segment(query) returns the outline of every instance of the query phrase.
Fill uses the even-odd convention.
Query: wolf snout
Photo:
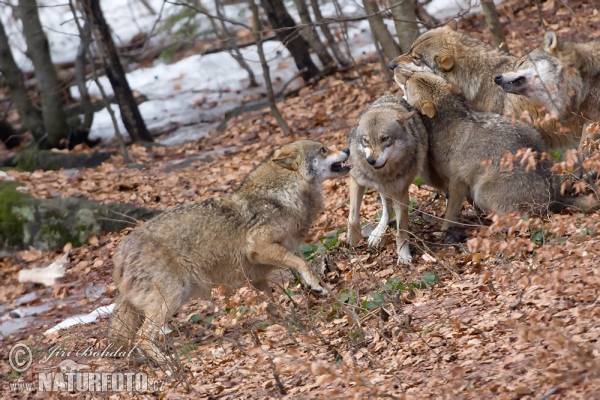
[[[392,70],[394,70],[398,65],[395,61],[395,59],[389,62],[388,67]]]
[[[497,85],[501,85],[503,81],[503,75],[497,75],[494,77],[494,81]]]
[[[348,157],[350,154],[350,150],[349,148],[345,148],[341,151],[344,152]]]
[[[375,158],[371,157],[367,157],[366,160],[371,166],[375,165],[375,164],[377,160]]]

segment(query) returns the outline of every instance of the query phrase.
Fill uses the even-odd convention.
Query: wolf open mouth
[[[503,90],[510,93],[514,93],[520,90],[525,82],[526,81],[526,77],[522,76],[520,76],[511,81],[507,81],[499,83]]]
[[[331,165],[331,171],[336,172],[347,172],[355,166],[351,163],[343,162],[337,162]]]

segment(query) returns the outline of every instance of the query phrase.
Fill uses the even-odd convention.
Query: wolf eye
[[[389,137],[383,137],[379,140],[381,140],[381,142],[387,142],[389,139]]]
[[[323,146],[320,150],[320,153],[324,155],[328,154],[327,153],[327,149],[324,147]]]

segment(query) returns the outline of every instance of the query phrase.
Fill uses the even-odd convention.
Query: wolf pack
[[[122,239],[114,254],[114,281],[119,292],[109,329],[109,341],[125,348],[138,347],[142,355],[161,364],[175,357],[157,340],[164,325],[192,297],[210,297],[213,288],[224,287],[228,292],[248,282],[268,298],[267,312],[276,318],[280,315],[267,280],[272,271],[282,267],[296,271],[312,291],[327,296],[329,289],[296,252],[324,205],[322,181],[350,175],[347,243],[354,247],[362,240],[360,207],[366,187],[378,190],[382,201],[381,219],[366,240],[369,246],[378,246],[395,211],[397,264],[411,264],[412,257],[409,245],[409,187],[416,177],[446,195],[447,201],[441,230],[447,243],[456,242],[460,237],[455,228],[465,198],[483,213],[516,211],[543,214],[568,208],[589,213],[599,209],[599,202],[591,197],[572,197],[561,194],[560,176],[551,172],[554,162],[548,151],[569,148],[584,150],[593,138],[586,135],[587,124],[600,120],[600,42],[581,43],[559,42],[554,32],[547,32],[538,48],[520,57],[513,56],[458,31],[454,23],[428,31],[416,39],[409,52],[392,60],[389,65],[403,94],[386,94],[363,111],[357,124],[350,129],[348,149],[337,151],[313,140],[298,140],[276,149],[244,179],[239,188],[229,195],[169,210],[142,225]]]

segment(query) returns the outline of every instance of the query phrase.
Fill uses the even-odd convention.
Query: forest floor
[[[65,278],[49,288],[17,281],[19,270],[49,265],[61,254],[26,250],[0,260],[2,315],[21,306],[54,301],[52,308],[36,316],[33,323],[0,341],[0,390],[9,398],[9,382],[37,382],[36,374],[68,357],[96,371],[145,372],[159,384],[136,396],[167,398],[189,397],[218,399],[303,397],[308,398],[475,398],[494,397],[511,399],[600,398],[600,289],[598,215],[561,213],[540,221],[516,217],[493,222],[479,218],[467,204],[463,209],[462,220],[475,226],[472,238],[460,245],[444,246],[438,237],[445,201],[427,186],[411,187],[410,231],[414,233],[412,266],[396,266],[395,246],[391,229],[378,250],[362,245],[352,249],[343,246],[348,212],[348,180],[325,182],[326,207],[301,249],[337,298],[315,296],[307,292],[287,270],[273,275],[275,297],[285,314],[281,320],[269,319],[252,289],[243,288],[227,298],[216,293],[211,300],[194,300],[178,311],[170,327],[175,331],[169,335],[182,362],[161,369],[149,364],[136,365],[125,359],[74,356],[89,347],[106,348],[107,317],[100,317],[96,323],[76,326],[50,334],[43,333],[67,317],[88,313],[115,300],[111,253],[127,231],[90,238],[90,244],[71,249]],[[378,62],[360,64],[360,79],[354,71],[331,75],[278,104],[294,135],[285,138],[267,108],[232,119],[225,130],[180,146],[133,146],[129,149],[137,165],[129,167],[118,155],[98,168],[70,171],[6,172],[37,197],[77,196],[101,202],[123,202],[164,209],[230,193],[273,148],[296,138],[318,139],[333,148],[345,148],[350,125],[367,105],[383,94],[399,90],[387,80]],[[564,40],[586,41],[600,36],[600,1],[572,4],[570,10],[557,0],[542,4],[544,21]],[[511,0],[499,6],[512,53],[519,54],[534,47],[543,37],[535,7]],[[34,351],[33,367],[21,375],[13,372],[7,359],[11,346],[24,342]],[[477,14],[461,20],[458,29],[490,42],[483,16]],[[362,217],[374,225],[380,206],[375,192],[368,191],[363,206]],[[128,393],[107,393],[106,398],[136,397]],[[42,396],[35,392],[11,394],[16,398]],[[47,359],[57,345],[73,354],[56,353]],[[60,397],[80,395],[61,392]]]

